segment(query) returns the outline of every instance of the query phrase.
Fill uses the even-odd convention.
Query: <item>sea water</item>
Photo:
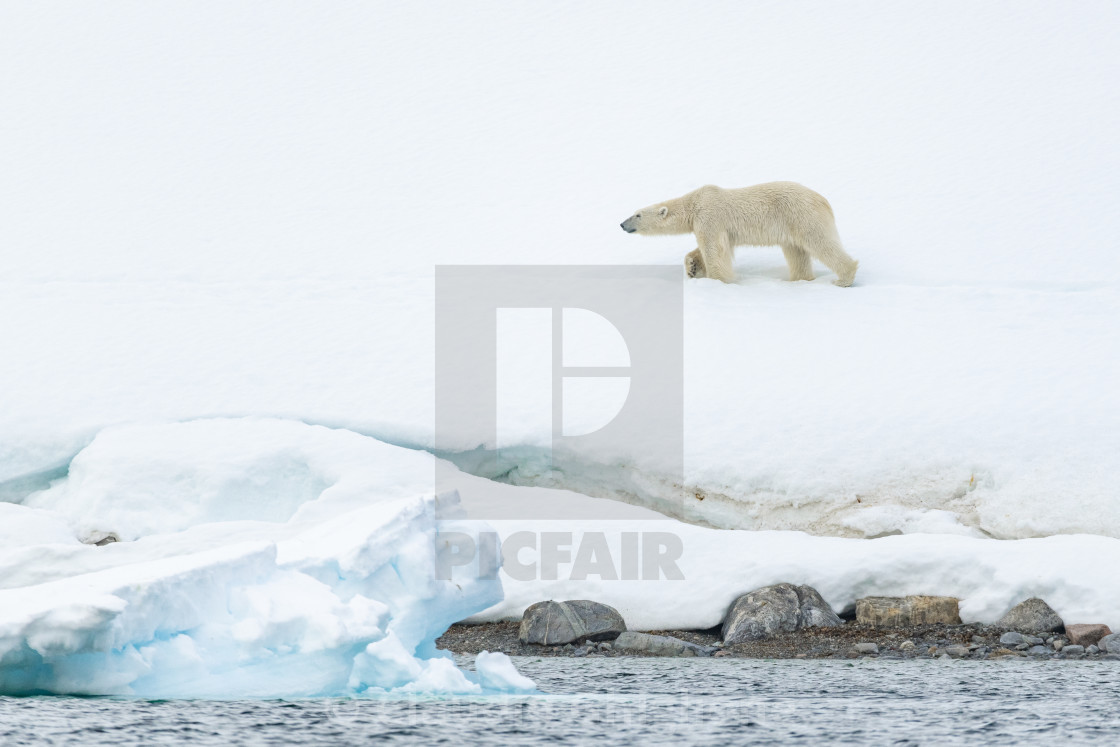
[[[539,695],[491,697],[386,696],[352,699],[184,701],[57,697],[0,698],[0,744],[146,745],[189,741],[193,745],[410,743],[537,744],[702,744],[706,745],[855,744],[1038,744],[1120,743],[1120,662],[1002,660],[977,662],[932,660],[782,661],[728,659],[560,658],[515,658],[518,668],[538,684]],[[471,657],[460,657],[460,664],[470,667]]]

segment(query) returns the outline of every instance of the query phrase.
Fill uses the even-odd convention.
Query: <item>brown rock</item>
[[[856,618],[858,623],[882,627],[903,627],[932,624],[961,624],[959,613],[958,599],[950,597],[926,596],[915,595],[904,597],[868,597],[858,600],[856,604]]]
[[[1110,628],[1104,624],[1075,624],[1073,625],[1066,625],[1066,636],[1072,645],[1079,645],[1087,647],[1095,644],[1103,637],[1112,634]]]

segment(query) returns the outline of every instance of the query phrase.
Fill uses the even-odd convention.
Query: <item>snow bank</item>
[[[420,474],[431,480],[431,458],[349,433],[284,421],[257,419],[123,427],[101,433],[75,461],[74,474],[31,500],[37,507],[0,504],[4,544],[0,564],[0,693],[40,692],[138,695],[148,697],[270,697],[376,693],[390,691],[475,693],[532,689],[500,653],[480,661],[476,673],[465,673],[434,649],[433,641],[451,623],[501,600],[500,583],[474,578],[458,584],[435,580],[434,568],[441,543],[435,512],[453,510],[458,496],[417,496]],[[99,547],[80,543],[77,536],[94,530],[131,540]]]
[[[735,597],[762,586],[780,582],[812,585],[838,612],[863,596],[925,594],[959,597],[961,617],[966,622],[994,623],[1015,604],[1033,596],[1044,598],[1068,623],[1103,622],[1115,629],[1120,625],[1120,582],[1107,570],[1120,562],[1120,539],[1081,535],[1003,541],[959,536],[912,534],[870,540],[822,537],[788,531],[714,530],[676,522],[639,520],[603,522],[549,521],[527,522],[492,522],[504,542],[515,533],[531,532],[539,541],[548,532],[562,534],[561,561],[553,564],[543,560],[539,545],[519,552],[521,563],[537,563],[533,577],[520,581],[504,569],[500,574],[506,595],[501,602],[472,618],[475,622],[519,618],[527,606],[541,600],[589,599],[611,605],[622,613],[629,627],[636,630],[705,629],[719,624]],[[612,580],[610,573],[624,579],[624,563],[637,557],[624,545],[623,534],[675,535],[680,540],[679,579],[645,578],[643,564],[636,580]],[[595,560],[606,560],[613,570],[584,576],[574,572],[578,556],[600,542],[608,549]],[[644,552],[642,541],[630,545]]]
[[[487,476],[639,502],[688,521],[726,528],[801,530],[823,535],[869,537],[891,532],[938,531],[1015,539],[1077,532],[1120,537],[1120,505],[1112,498],[1120,463],[1120,334],[1120,290],[1034,289],[879,283],[872,263],[860,288],[836,289],[823,276],[818,282],[791,284],[781,279],[780,258],[749,259],[737,286],[697,280],[686,285],[685,490],[636,453],[609,461],[594,453],[557,454],[558,472],[537,470],[534,451],[507,449],[498,467],[485,433],[459,443],[462,453],[446,455],[464,470]],[[433,415],[432,288],[423,277],[396,277],[356,287],[320,282],[213,287],[178,284],[160,290],[143,284],[12,285],[0,297],[0,317],[35,317],[37,333],[0,325],[0,348],[15,351],[0,369],[0,498],[19,501],[47,484],[108,423],[197,417],[213,412],[286,416],[353,430],[392,443],[431,447]],[[268,464],[246,465],[262,481]],[[316,486],[312,476],[289,500]],[[14,396],[21,391],[42,392],[42,397]]]

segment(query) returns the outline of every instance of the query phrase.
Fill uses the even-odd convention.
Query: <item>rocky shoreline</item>
[[[783,583],[758,589],[735,598],[720,625],[707,630],[631,631],[618,610],[593,600],[543,601],[527,607],[521,620],[472,625],[456,624],[437,640],[437,647],[456,653],[500,652],[513,656],[619,657],[626,656],[798,659],[924,658],[981,660],[1014,657],[1073,660],[1088,659],[1120,660],[1120,637],[1103,624],[1067,624],[1042,599],[1030,598],[1014,606],[994,625],[961,623],[956,598],[932,596],[864,597],[837,615],[814,588]]]
[[[649,631],[651,635],[666,636],[711,650],[710,656],[752,659],[933,659],[942,658],[982,660],[1015,657],[1035,659],[1088,660],[1120,660],[1120,655],[1101,652],[1096,646],[1076,647],[1065,653],[1067,639],[1062,635],[1028,636],[996,626],[975,624],[918,626],[890,630],[849,622],[841,627],[804,629],[775,635],[768,639],[723,645],[718,628],[704,631]],[[560,657],[612,657],[633,656],[658,657],[666,654],[634,650],[618,650],[611,641],[556,645],[522,643],[519,639],[519,621],[478,624],[455,624],[435,642],[439,648],[460,654],[476,654],[482,651],[499,651],[511,656]],[[1013,632],[1007,644],[999,642],[1008,632]],[[1014,635],[1024,639],[1015,643]],[[1054,649],[1055,641],[1063,650]]]

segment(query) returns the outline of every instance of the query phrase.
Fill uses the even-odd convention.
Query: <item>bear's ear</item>
[[[659,210],[658,213],[660,217],[664,217],[667,215],[668,209],[666,206],[662,206]]]

